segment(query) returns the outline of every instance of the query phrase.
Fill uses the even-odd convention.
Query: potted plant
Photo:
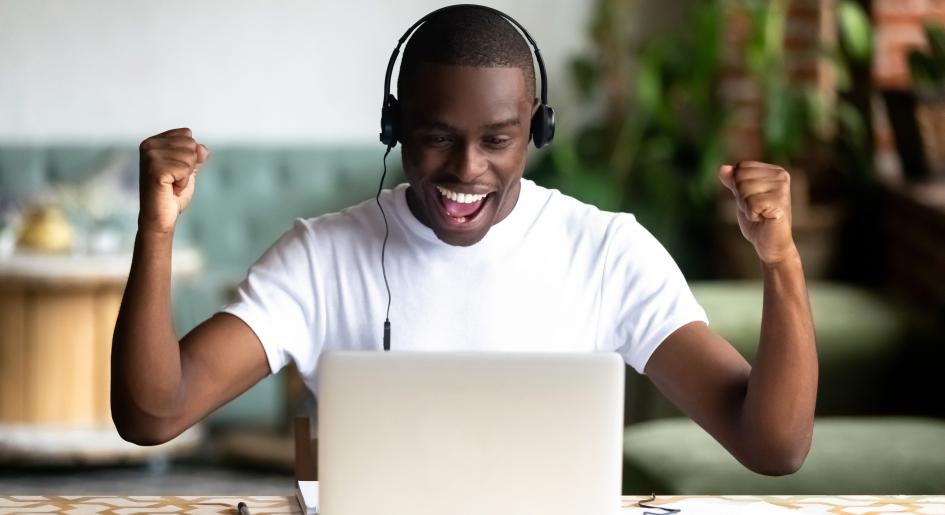
[[[839,3],[838,28],[844,48],[824,43],[819,50],[819,65],[836,80],[836,89],[813,83],[799,84],[790,78],[785,53],[785,33],[788,3],[784,0],[741,0],[730,5],[749,20],[750,31],[742,49],[746,69],[757,91],[760,111],[760,155],[756,158],[782,166],[791,172],[793,225],[795,240],[804,261],[807,276],[822,278],[828,276],[837,251],[838,230],[843,222],[846,209],[843,187],[835,184],[842,180],[844,165],[859,174],[869,168],[868,132],[863,118],[842,92],[851,90],[850,63],[868,61],[871,52],[870,25],[865,13],[855,2],[845,1]],[[738,228],[732,196],[724,193],[720,198],[718,215],[721,225],[718,230],[720,273],[725,276],[758,277],[760,272],[753,249],[744,242]],[[844,160],[839,154],[840,149],[845,149]]]
[[[668,248],[688,278],[708,277],[712,272],[711,260],[705,259],[705,250],[711,246],[711,217],[717,186],[716,174],[723,155],[724,125],[728,110],[719,97],[717,87],[722,55],[723,8],[716,2],[693,4],[687,12],[689,24],[663,32],[645,41],[638,41],[627,28],[641,4],[611,0],[599,0],[590,27],[593,50],[572,60],[572,77],[587,111],[598,114],[572,134],[560,133],[548,153],[541,155],[528,174],[537,182],[557,189],[604,209],[631,212]]]

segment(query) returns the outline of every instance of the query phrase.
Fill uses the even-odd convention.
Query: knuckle
[[[768,199],[767,199],[760,195],[752,195],[746,198],[746,204],[753,209],[762,207],[768,204]]]
[[[176,160],[174,161],[168,161],[164,167],[165,172],[175,177],[190,171],[190,167],[186,164]]]
[[[170,138],[175,146],[182,147],[190,148],[192,149],[196,147],[196,140],[190,136],[182,135],[178,135]]]
[[[147,149],[142,150],[142,157],[151,162],[155,161],[159,158],[160,154],[158,150],[153,148],[149,146]]]

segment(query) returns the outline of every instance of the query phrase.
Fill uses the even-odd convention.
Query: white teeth
[[[484,194],[478,195],[468,194],[455,192],[439,186],[436,187],[440,194],[455,202],[466,204],[476,202],[488,196]]]

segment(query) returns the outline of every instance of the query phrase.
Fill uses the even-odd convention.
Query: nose
[[[464,145],[459,145],[455,147],[454,156],[454,175],[462,182],[470,183],[475,181],[478,177],[485,173],[488,168],[488,162],[478,145],[471,143],[467,143]]]

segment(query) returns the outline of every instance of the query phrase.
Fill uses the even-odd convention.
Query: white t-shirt
[[[471,350],[559,352],[618,352],[640,374],[653,351],[672,331],[692,321],[706,321],[706,315],[693,296],[675,262],[658,241],[629,214],[606,212],[523,178],[519,200],[507,218],[492,227],[480,242],[464,248],[443,243],[409,211],[405,195],[407,183],[382,192],[380,199],[391,225],[385,261],[391,293],[391,350]],[[237,300],[221,309],[244,320],[259,337],[273,373],[293,360],[309,388],[317,394],[315,372],[319,354],[330,349],[381,350],[387,297],[379,259],[385,227],[374,199],[341,211],[308,219],[299,219],[251,268],[239,288]]]

